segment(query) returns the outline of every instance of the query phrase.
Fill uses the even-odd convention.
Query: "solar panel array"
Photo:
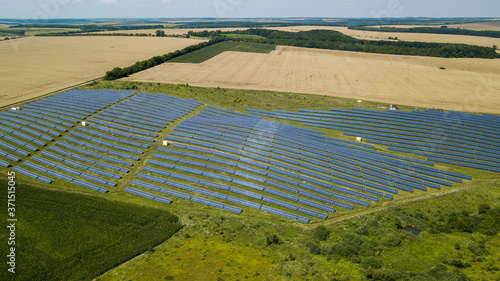
[[[369,207],[371,202],[377,202],[382,198],[391,199],[400,192],[412,192],[417,189],[426,191],[428,187],[437,189],[471,177],[455,173],[445,174],[438,173],[442,177],[434,177],[432,162],[398,156],[373,150],[373,146],[324,136],[323,132],[266,120],[250,115],[208,106],[203,111],[177,125],[166,139],[174,143],[173,148],[159,147],[140,174],[141,180],[132,182],[140,187],[156,190],[167,189],[173,191],[171,195],[186,199],[199,193],[218,201],[228,201],[305,222],[312,216],[326,219],[329,213],[334,213],[336,207],[352,210],[354,206]]]
[[[304,125],[322,128],[341,130],[346,135],[364,137],[370,143],[387,145],[389,150],[427,156],[428,161],[450,164],[495,172],[500,172],[500,117],[486,114],[478,115],[456,112],[443,112],[432,110],[406,112],[402,111],[380,111],[355,108],[351,110],[330,109],[332,111],[299,110],[299,112],[283,111],[268,112],[248,109],[251,113],[258,115],[303,122]],[[434,174],[440,172],[431,170]]]
[[[21,110],[12,110],[0,113],[0,147],[8,151],[0,150],[0,165],[8,167],[15,162],[19,162],[21,157],[26,157],[31,155],[58,137],[74,128],[75,124],[99,110],[133,94],[131,91],[114,91],[110,90],[96,91],[92,91],[72,90],[37,101],[24,106]]]
[[[466,117],[471,121],[458,130],[460,137],[453,137],[443,127],[450,127],[449,123],[430,122],[441,117],[432,112],[399,114],[355,109],[351,111],[335,110],[328,112],[302,110],[298,112],[267,112],[250,110],[251,114],[238,113],[208,105],[198,114],[180,122],[169,134],[166,139],[174,144],[170,146],[151,145],[164,140],[157,138],[170,124],[191,113],[203,103],[189,99],[183,99],[163,94],[135,93],[130,91],[88,91],[74,90],[26,105],[21,109],[0,113],[0,165],[6,167],[22,161],[14,170],[45,183],[62,180],[105,193],[110,188],[114,188],[133,166],[141,164],[143,168],[131,182],[126,184],[125,192],[168,204],[172,203],[172,198],[189,201],[240,214],[247,207],[305,223],[316,217],[325,220],[339,209],[369,208],[372,203],[392,199],[401,192],[425,191],[429,188],[440,189],[472,178],[466,175],[435,169],[433,161],[447,161],[434,155],[426,161],[374,150],[374,145],[329,137],[320,131],[262,119],[259,115],[304,122],[308,126],[344,129],[346,134],[360,135],[375,143],[390,142],[394,150],[405,149],[412,144],[398,142],[409,136],[444,142],[432,133],[425,135],[417,123],[439,128],[447,142],[464,146],[477,144],[474,150],[475,161],[488,161],[477,157],[495,158],[481,153],[494,147],[495,129],[482,130],[474,140],[464,134],[479,127],[477,117]],[[410,114],[420,114],[418,121],[411,121]],[[488,124],[497,122],[495,117],[488,117]],[[445,151],[460,147],[447,144]],[[390,134],[399,136],[391,138],[379,134]],[[80,126],[80,121],[86,121],[89,126]],[[463,119],[467,115],[454,114]]]
[[[189,112],[201,103],[192,101],[187,101],[161,94],[155,95],[145,93],[133,96],[134,92],[130,91],[122,91],[118,92],[109,90],[97,91],[83,91],[75,90],[66,93],[27,105],[20,110],[6,112],[6,116],[28,116],[56,122],[54,114],[60,114],[59,119],[65,120],[57,124],[62,127],[60,135],[52,134],[58,139],[44,150],[22,163],[23,168],[15,167],[18,172],[47,183],[56,178],[105,193],[109,187],[115,187],[117,183],[141,157],[144,152],[155,139],[149,136],[158,136],[155,132],[160,131],[149,127],[142,126],[144,122],[150,122],[154,117],[147,117],[154,111],[150,110],[146,113],[139,111],[132,113],[126,110],[120,111],[119,108],[126,108],[120,104],[133,104],[137,107],[150,107],[154,104],[156,109],[168,113],[168,120],[165,115],[155,117],[159,122],[157,127],[164,128],[168,122],[180,117]],[[104,116],[113,114],[113,120],[108,120],[109,127],[98,124],[90,123],[88,127],[79,126],[80,121],[85,120],[89,122],[93,117]],[[60,108],[50,107],[58,112],[44,112],[49,103],[55,105],[61,104]],[[134,131],[134,127],[141,128],[140,134]],[[74,110],[68,115],[64,115],[67,110]],[[161,202],[167,203],[168,200],[159,198]],[[46,118],[47,113],[52,119]],[[124,125],[121,121],[129,122]]]

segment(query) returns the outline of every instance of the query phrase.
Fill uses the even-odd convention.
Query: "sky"
[[[203,17],[224,18],[294,17],[373,18],[424,17],[500,17],[500,0],[352,0],[206,0],[0,0],[0,18],[14,18],[30,20],[37,20],[61,18],[195,18]]]

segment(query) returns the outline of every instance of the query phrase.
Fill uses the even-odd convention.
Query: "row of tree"
[[[299,32],[291,32],[263,29],[249,29],[247,30],[216,33],[219,36],[229,34],[241,34],[256,35],[260,37],[244,37],[234,38],[234,40],[279,45],[283,45],[301,47],[339,50],[374,53],[405,55],[456,58],[487,58],[491,59],[500,57],[494,48],[462,44],[416,42],[363,40],[357,39],[337,31],[323,30],[315,30]]]
[[[151,58],[147,60],[137,62],[133,65],[128,67],[123,68],[117,67],[107,72],[103,79],[108,80],[115,80],[121,78],[126,77],[130,75],[153,67],[162,64],[175,58],[215,44],[221,42],[225,40],[222,36],[217,38],[213,38],[212,40],[194,45],[189,46],[183,49],[168,53],[161,56],[156,56]]]
[[[441,28],[433,27],[422,27],[406,28],[386,27],[374,28],[376,27],[356,26],[350,26],[349,29],[368,31],[383,32],[420,33],[443,34],[459,35],[478,36],[485,37],[500,38],[500,31],[496,31],[486,30],[479,31],[467,29],[455,28],[449,28],[446,26],[442,26]]]

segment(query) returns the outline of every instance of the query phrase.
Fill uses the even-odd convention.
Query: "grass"
[[[254,43],[236,42],[225,41],[193,52],[187,54],[176,58],[169,62],[186,63],[200,63],[205,61],[217,55],[226,51],[250,52],[255,53],[268,53],[274,50],[276,46],[269,44]]]
[[[18,182],[16,186],[17,249],[17,280],[89,280],[142,253],[153,248],[166,240],[179,230],[181,226],[177,217],[161,209],[139,206],[135,204],[113,201],[107,199],[75,193],[36,187]],[[6,276],[7,270],[1,270],[0,280],[13,280]],[[6,241],[7,231],[0,234],[0,239]],[[0,217],[5,223],[7,213],[2,211]],[[3,178],[0,182],[1,186],[8,186]],[[4,199],[7,193],[5,187],[2,192]],[[7,242],[2,247],[5,254]]]

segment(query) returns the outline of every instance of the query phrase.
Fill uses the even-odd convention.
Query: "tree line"
[[[388,54],[437,57],[454,58],[487,58],[491,59],[499,57],[494,48],[462,44],[442,43],[413,42],[399,41],[386,41],[364,40],[354,38],[337,31],[325,30],[316,30],[297,32],[290,32],[265,29],[250,29],[246,30],[216,33],[218,37],[227,34],[239,34],[256,35],[261,37],[246,37],[232,38],[235,40],[249,42],[262,43],[300,47],[326,49],[362,52]],[[191,33],[196,36],[202,33]]]
[[[139,61],[131,66],[123,68],[117,67],[105,73],[104,80],[115,80],[121,78],[126,77],[130,75],[153,67],[162,64],[175,58],[195,51],[215,44],[221,42],[225,40],[222,36],[217,38],[213,38],[212,40],[194,45],[189,46],[183,49],[168,53],[161,56],[156,56],[151,58],[147,60]]]
[[[462,35],[475,36],[485,37],[500,38],[500,31],[496,31],[486,30],[479,31],[467,29],[455,28],[449,28],[446,26],[441,26],[441,28],[431,27],[422,27],[406,28],[384,27],[377,28],[373,27],[357,26],[350,26],[349,29],[366,31],[385,32],[423,33],[440,34]]]

